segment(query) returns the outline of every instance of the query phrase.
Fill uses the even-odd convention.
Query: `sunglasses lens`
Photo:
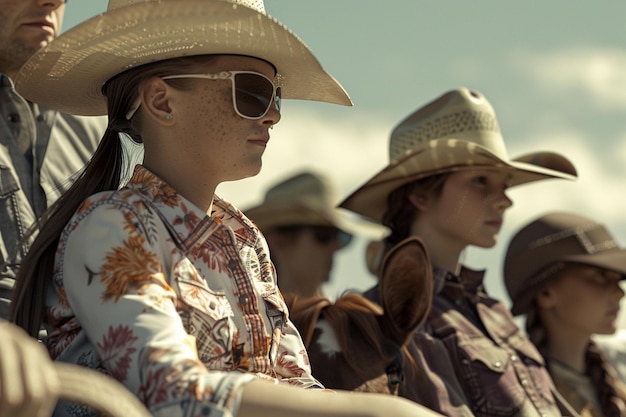
[[[339,244],[340,248],[343,248],[347,246],[351,243],[353,236],[350,234],[346,232],[340,230],[338,236]]]
[[[274,87],[272,83],[268,79],[256,74],[241,73],[235,75],[234,85],[235,87],[235,105],[237,110],[242,116],[255,119],[259,118],[265,115],[269,109],[273,99]],[[278,111],[280,106],[279,102],[278,91],[275,105]]]
[[[339,247],[342,248],[346,246],[350,243],[352,239],[352,235],[345,232],[334,227],[317,226],[319,227],[313,227],[313,232],[316,240],[321,244],[326,245],[332,242],[336,242],[339,243]]]

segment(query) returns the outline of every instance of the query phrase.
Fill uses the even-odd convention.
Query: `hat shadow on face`
[[[386,209],[387,197],[393,190],[407,183],[429,176],[442,173],[481,168],[503,170],[509,173],[511,186],[549,178],[575,179],[577,175],[575,167],[565,156],[552,152],[534,152],[515,159],[509,158],[493,107],[481,93],[465,88],[458,88],[448,92],[417,110],[398,124],[391,133],[389,144],[389,165],[377,173],[346,198],[339,206],[380,222]]]
[[[620,247],[612,235],[604,225],[592,219],[572,213],[564,212],[550,212],[532,221],[518,231],[510,241],[504,260],[504,278],[507,291],[512,301],[511,311],[515,315],[527,313],[538,291],[553,277],[558,269],[567,264],[575,264],[591,266],[616,272],[626,278],[626,249]]]

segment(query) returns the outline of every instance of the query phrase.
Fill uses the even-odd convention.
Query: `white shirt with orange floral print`
[[[252,222],[230,204],[216,197],[210,217],[141,165],[137,166],[129,185],[119,190],[100,193],[84,201],[60,238],[52,284],[47,293],[48,347],[53,358],[97,369],[116,378],[140,398],[155,416],[231,416],[237,412],[242,384],[259,377],[309,388],[324,388],[312,377],[306,351],[299,334],[288,318],[287,310],[276,284],[275,270],[269,258],[266,242]],[[83,406],[61,402],[54,416],[90,415]]]

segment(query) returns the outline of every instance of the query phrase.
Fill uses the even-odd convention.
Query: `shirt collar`
[[[485,295],[484,282],[485,270],[475,270],[462,266],[458,276],[447,270],[434,266],[433,265],[434,295],[437,295],[443,292],[455,298],[460,297],[464,297],[474,301],[481,295]]]
[[[215,195],[211,215],[209,215],[189,201],[168,184],[142,165],[137,165],[127,187],[138,194],[155,209],[159,212],[161,218],[169,224],[169,229],[175,233],[179,241],[184,247],[189,248],[207,239],[213,233],[234,233],[236,239],[242,243],[252,245],[256,242],[259,236],[258,230],[248,218],[232,205]]]

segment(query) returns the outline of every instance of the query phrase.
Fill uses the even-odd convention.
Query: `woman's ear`
[[[536,297],[537,305],[542,309],[550,309],[556,304],[556,300],[555,293],[549,285],[545,285],[537,294]]]
[[[143,112],[149,117],[158,123],[168,125],[173,123],[174,119],[170,105],[171,93],[172,88],[164,81],[158,77],[153,77],[145,82],[140,88],[139,92],[142,102]]]
[[[431,199],[424,195],[420,195],[413,193],[411,193],[408,198],[411,204],[419,210],[422,211],[427,211],[428,208],[430,204],[430,200]]]

